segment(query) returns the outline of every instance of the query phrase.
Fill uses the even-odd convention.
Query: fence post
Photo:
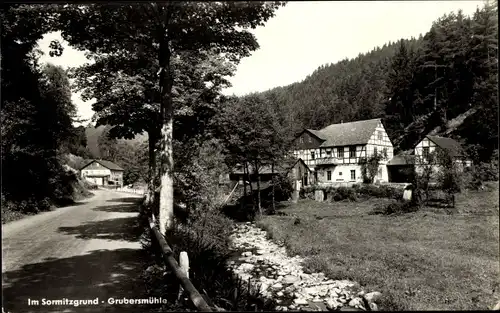
[[[181,269],[186,275],[189,279],[189,260],[187,252],[183,251],[181,252],[180,253],[179,260],[179,264]],[[180,298],[181,297],[183,292],[183,288],[181,284],[179,287],[179,291],[177,299],[178,302]]]

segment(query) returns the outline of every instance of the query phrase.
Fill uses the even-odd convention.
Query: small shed
[[[387,164],[389,182],[396,183],[403,183],[412,181],[413,172],[415,163],[415,156],[404,152],[394,156]]]

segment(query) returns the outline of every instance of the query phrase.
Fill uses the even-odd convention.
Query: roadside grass
[[[53,199],[47,198],[40,200],[27,199],[19,202],[8,200],[2,193],[1,200],[1,223],[3,224],[24,218],[28,216],[35,215],[41,212],[49,211],[55,208],[73,205],[77,201],[87,198],[94,194],[88,190],[97,189],[96,186],[92,185],[85,181],[75,176],[74,180],[70,181],[71,189],[71,193],[59,198]]]
[[[4,203],[2,203],[1,214],[1,223],[3,224],[17,220],[21,219],[29,215],[31,214],[29,214],[23,213],[12,209],[8,204]]]
[[[296,204],[282,203],[277,215],[263,217],[257,224],[268,232],[269,238],[285,243],[291,256],[296,254],[306,257],[305,268],[310,271],[322,271],[333,279],[351,279],[358,282],[369,291],[381,291],[384,295],[379,308],[386,310],[458,310],[489,309],[500,300],[499,267],[499,234],[498,181],[490,191],[469,191],[456,197],[457,210],[453,215],[431,208],[424,208],[420,211],[396,216],[369,215],[370,211],[377,205],[383,204],[388,199],[372,199],[361,202],[345,202],[321,203],[310,200],[302,200]]]

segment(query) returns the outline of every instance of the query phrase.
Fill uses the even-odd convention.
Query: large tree
[[[76,79],[76,89],[83,91],[82,95],[85,100],[96,99],[94,106],[96,125],[111,125],[109,135],[113,138],[122,138],[131,139],[138,134],[145,132],[148,136],[149,166],[148,192],[145,202],[149,204],[154,203],[156,163],[156,152],[160,135],[161,119],[159,105],[160,97],[156,74],[159,69],[155,56],[142,54],[141,56],[131,54],[125,56],[117,55],[95,56],[94,61],[74,70],[73,74]],[[217,112],[216,108],[222,88],[230,85],[225,76],[231,76],[234,69],[233,65],[211,51],[202,51],[197,53],[193,52],[178,53],[172,61],[172,66],[175,76],[173,87],[173,105],[176,118],[174,126],[174,139],[183,141],[194,138],[197,133],[203,132],[208,121]]]
[[[218,53],[222,53],[230,60],[236,62],[242,57],[248,56],[250,52],[258,47],[254,35],[247,30],[261,25],[274,15],[274,11],[284,3],[278,2],[187,2],[174,1],[165,3],[117,5],[101,4],[65,6],[61,12],[60,25],[63,38],[76,48],[101,54],[118,53],[124,54],[134,51],[149,53],[153,48],[157,53],[160,95],[161,127],[161,155],[162,167],[160,201],[160,229],[162,233],[171,228],[173,220],[173,154],[172,147],[173,141],[174,111],[172,95],[172,89],[174,82],[174,74],[172,68],[172,57],[179,51],[192,50],[196,51],[213,49]]]
[[[1,76],[2,94],[1,117],[2,145],[2,194],[7,200],[31,202],[32,206],[18,206],[33,212],[46,207],[48,203],[69,196],[72,189],[61,165],[61,151],[73,134],[72,122],[74,117],[75,108],[71,100],[69,81],[65,71],[61,68],[50,64],[43,66],[38,65],[38,59],[41,53],[36,47],[37,42],[47,32],[51,30],[54,14],[53,6],[38,6],[9,4],[2,7],[0,12],[2,44],[1,55]]]
[[[227,162],[230,167],[239,166],[243,166],[248,172],[249,177],[255,176],[257,185],[257,211],[260,216],[262,213],[260,186],[260,173],[265,166],[273,170],[276,164],[280,165],[287,154],[290,142],[289,133],[284,132],[277,115],[270,102],[264,95],[258,94],[251,94],[238,98],[234,98],[224,107],[224,111],[220,116],[219,124],[220,136],[223,140],[226,151],[226,158]]]

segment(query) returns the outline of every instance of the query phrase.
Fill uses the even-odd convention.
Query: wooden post
[[[493,309],[494,310],[500,310],[500,300]]]
[[[236,183],[236,184],[228,196],[227,196],[222,205],[226,205],[225,204],[230,198],[235,190],[239,184],[239,182]]]
[[[187,252],[183,251],[181,252],[180,253],[179,260],[179,264],[182,271],[184,271],[185,274],[188,279],[189,277],[189,260]],[[181,284],[179,287],[179,291],[177,299],[178,302],[179,300],[182,295],[184,289],[183,288]]]

